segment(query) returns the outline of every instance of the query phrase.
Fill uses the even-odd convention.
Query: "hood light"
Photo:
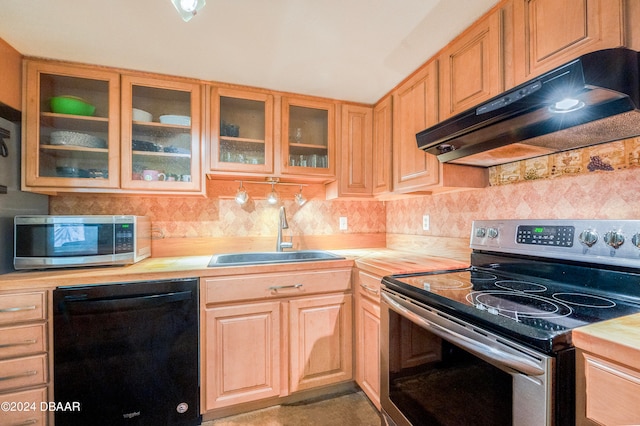
[[[550,111],[554,113],[567,113],[575,111],[582,109],[585,105],[585,103],[577,99],[570,98],[566,98],[557,102],[553,105],[549,107]]]

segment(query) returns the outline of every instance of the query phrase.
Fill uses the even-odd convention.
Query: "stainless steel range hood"
[[[637,51],[621,48],[616,48],[589,53],[539,77],[518,86],[496,97],[477,107],[459,114],[421,132],[416,135],[418,147],[437,156],[440,162],[445,162],[486,167],[601,143],[613,141],[640,135],[640,57]]]

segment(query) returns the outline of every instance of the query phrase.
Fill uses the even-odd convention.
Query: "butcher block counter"
[[[114,267],[92,267],[60,270],[22,271],[0,275],[0,290],[51,289],[60,286],[169,279],[174,278],[228,276],[250,273],[280,272],[355,266],[354,263],[361,269],[381,276],[398,273],[466,267],[469,264],[449,259],[418,255],[401,251],[382,248],[373,249],[333,250],[331,252],[345,257],[345,259],[325,260],[314,262],[301,262],[229,267],[207,267],[211,256],[191,256],[150,258],[133,265]]]

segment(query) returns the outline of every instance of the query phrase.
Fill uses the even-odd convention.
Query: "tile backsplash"
[[[269,205],[265,200],[254,200],[247,206],[240,207],[233,199],[205,198],[154,197],[78,196],[65,195],[50,198],[50,214],[124,214],[145,215],[150,217],[155,231],[167,238],[224,237],[234,236],[243,237],[276,235],[278,220],[278,206]],[[311,200],[301,207],[292,201],[284,201],[290,228],[294,234],[315,235],[329,235],[341,233],[385,233],[385,204],[376,201]],[[344,231],[339,230],[339,219],[342,215],[348,218],[348,229]]]
[[[365,201],[312,199],[301,207],[289,200],[284,201],[292,233],[298,235],[319,235],[380,233],[461,238],[468,238],[472,220],[478,219],[545,218],[586,218],[637,219],[640,215],[640,138],[636,138],[490,168],[492,186],[481,189],[423,196],[390,201]],[[233,199],[216,198],[158,197],[148,196],[134,197],[66,195],[50,197],[50,214],[133,214],[150,216],[155,230],[168,238],[273,236],[277,230],[278,209],[263,200],[252,201],[249,206],[239,207]],[[430,231],[422,231],[422,217],[426,214],[430,215]],[[339,230],[339,218],[343,216],[348,218],[348,231]]]

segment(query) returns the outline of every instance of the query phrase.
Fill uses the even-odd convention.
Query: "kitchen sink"
[[[257,252],[235,253],[218,254],[213,256],[207,267],[236,266],[242,266],[264,264],[289,263],[296,262],[305,262],[344,259],[344,257],[322,250],[304,250],[300,251],[280,252]]]

